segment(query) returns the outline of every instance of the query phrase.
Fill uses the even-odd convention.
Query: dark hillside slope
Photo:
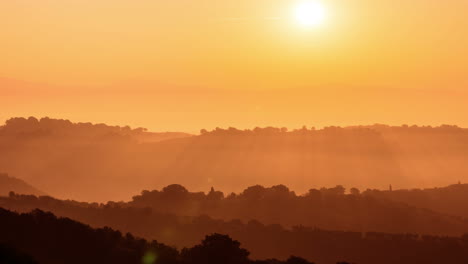
[[[115,207],[96,212],[96,216],[121,223],[127,227],[132,223],[140,230],[155,228],[164,229],[159,226],[164,221],[170,224],[165,226],[165,238],[179,234],[199,234],[203,231],[219,230],[228,231],[248,249],[256,251],[251,258],[258,258],[262,256],[286,258],[291,255],[298,255],[314,261],[318,264],[333,264],[345,260],[353,263],[368,264],[420,264],[437,264],[444,263],[457,264],[468,263],[468,236],[452,237],[420,236],[408,234],[361,233],[357,232],[325,231],[311,228],[299,227],[287,231],[279,226],[265,226],[255,221],[245,225],[235,221],[225,222],[204,218],[195,218],[191,224],[187,220],[182,224],[171,219],[161,220],[164,216],[159,215],[152,218],[151,213],[146,210],[126,209]],[[156,242],[149,243],[144,240],[135,238],[129,234],[122,236],[120,232],[114,231],[108,228],[94,229],[69,219],[57,219],[52,214],[39,211],[21,215],[0,209],[0,242],[8,245],[30,255],[40,263],[48,264],[63,263],[72,264],[77,263],[141,263],[143,256],[157,257],[157,263],[188,264],[216,264],[220,263],[237,264],[241,263],[250,264],[309,264],[305,261],[295,262],[297,258],[290,259],[286,262],[270,261],[250,261],[245,257],[249,254],[238,246],[240,244],[223,235],[214,235],[206,238],[203,242],[179,253],[175,250]]]
[[[264,261],[253,261],[248,258],[249,252],[241,247],[238,241],[232,240],[229,236],[218,234],[212,234],[208,236],[199,244],[191,248],[185,248],[180,252],[175,249],[153,241],[149,242],[143,239],[137,238],[128,233],[124,236],[119,232],[109,228],[93,229],[86,225],[66,218],[57,218],[53,214],[37,210],[24,214],[19,214],[0,208],[0,245],[0,264],[31,264],[35,263],[46,264],[81,264],[85,263],[94,264],[110,263],[117,264],[215,264],[223,263],[228,264],[312,264],[304,259],[296,257],[291,258],[286,261],[268,260]],[[28,254],[16,253],[20,251]]]

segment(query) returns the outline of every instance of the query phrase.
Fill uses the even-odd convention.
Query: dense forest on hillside
[[[179,133],[160,134],[147,132],[143,129],[108,126],[103,124],[73,123],[67,120],[24,118],[9,119],[0,129],[0,167],[2,171],[26,181],[41,190],[56,197],[86,201],[129,200],[132,194],[144,189],[158,189],[176,182],[195,190],[208,190],[212,185],[227,192],[240,192],[248,186],[258,184],[266,186],[285,184],[298,193],[306,193],[310,188],[332,187],[338,184],[358,188],[385,189],[390,183],[396,188],[414,188],[442,186],[468,180],[468,166],[465,161],[468,156],[468,130],[453,126],[428,127],[406,126],[394,127],[382,125],[351,127],[329,127],[318,129],[307,127],[289,131],[285,128],[257,128],[250,130],[227,129],[203,130],[197,137]]]
[[[268,188],[258,185],[247,188],[240,194],[232,193],[226,196],[221,192],[213,189],[208,193],[191,193],[181,185],[170,185],[159,191],[143,191],[141,195],[135,196],[128,205],[139,207],[150,207],[157,211],[179,215],[208,215],[217,219],[240,219],[246,221],[254,219],[267,224],[281,224],[285,226],[304,225],[336,230],[369,231],[400,233],[410,232],[428,234],[447,234],[458,235],[468,230],[468,221],[458,217],[448,216],[405,204],[381,199],[373,198],[367,190],[361,194],[356,188],[350,190],[351,194],[345,194],[345,188],[340,185],[333,188],[311,189],[306,195],[297,195],[282,184]]]
[[[372,229],[352,231],[352,228],[333,229],[349,231],[328,231],[315,225],[305,224],[287,227],[276,224],[267,224],[254,220],[243,221],[238,218],[222,220],[204,215],[188,216],[183,213],[188,204],[200,208],[212,209],[224,199],[233,199],[247,208],[245,213],[252,213],[257,209],[271,217],[296,211],[306,215],[315,215],[294,206],[292,201],[307,207],[308,198],[291,196],[284,202],[285,197],[277,196],[275,200],[270,200],[279,187],[264,189],[271,197],[256,197],[252,201],[240,194],[236,198],[222,198],[219,192],[214,191],[207,194],[199,193],[190,193],[178,185],[172,185],[160,191],[152,192],[152,195],[158,197],[152,207],[121,202],[110,202],[105,204],[63,201],[48,197],[38,197],[11,193],[9,197],[0,197],[0,207],[21,212],[28,212],[37,208],[46,211],[50,211],[59,216],[68,217],[95,227],[103,227],[108,226],[123,232],[129,232],[147,239],[157,239],[163,243],[181,248],[194,246],[205,234],[218,233],[226,234],[241,242],[252,253],[252,257],[265,259],[273,257],[283,259],[292,254],[302,256],[320,263],[334,263],[336,255],[344,259],[358,263],[372,263],[372,252],[378,251],[390,261],[393,257],[386,255],[386,248],[392,247],[399,252],[418,250],[422,244],[430,244],[459,243],[461,234],[468,230],[467,223],[462,219],[446,217],[422,209],[418,218],[410,219],[418,215],[419,209],[409,207],[401,212],[398,206],[392,209],[389,202],[382,206],[373,198],[355,194],[334,197],[338,188],[321,191],[327,194],[321,198],[321,202],[338,209],[356,203],[369,206],[366,212],[361,212],[362,216],[368,217],[368,222],[375,221],[374,225],[395,230],[401,229],[407,230],[399,233],[372,232]],[[344,224],[349,220],[347,215],[358,207],[354,207],[341,214],[332,214],[336,218],[331,222]],[[377,241],[381,248],[375,248],[366,255],[361,252]],[[435,233],[456,233],[458,237],[451,237],[428,235]],[[273,206],[267,211],[267,202]],[[372,204],[381,206],[374,208]],[[176,211],[182,214],[173,214]],[[173,207],[175,211],[168,210]],[[263,199],[263,204],[258,202]]]
[[[136,237],[129,233],[125,235],[118,231],[107,228],[93,229],[86,225],[67,218],[58,218],[51,213],[36,210],[25,214],[19,214],[0,208],[0,259],[1,263],[16,264],[30,264],[37,263],[50,264],[115,263],[130,264],[134,263],[153,264],[157,263],[166,264],[216,264],[220,263],[233,264],[312,264],[304,259],[292,256],[286,261],[271,260],[258,261],[250,260],[248,251],[242,248],[238,241],[232,240],[229,236],[218,234],[209,235],[199,244],[179,251],[154,240],[149,241]]]
[[[3,229],[15,222],[16,228],[0,240],[0,253],[20,263],[61,263],[75,254],[71,249],[86,243],[82,256],[73,259],[78,263],[91,263],[88,257],[99,254],[95,262],[138,263],[146,253],[161,249],[161,263],[187,264],[211,263],[199,250],[213,239],[229,244],[243,257],[237,263],[299,264],[306,263],[304,259],[289,257],[295,254],[317,263],[332,264],[342,260],[360,264],[391,263],[466,263],[468,259],[468,224],[465,201],[468,197],[468,185],[460,183],[443,188],[399,190],[402,186],[420,187],[445,182],[453,183],[464,180],[468,167],[464,162],[468,156],[468,130],[452,126],[430,127],[393,127],[382,125],[351,127],[304,128],[289,131],[285,128],[257,128],[250,130],[226,129],[204,130],[197,136],[180,133],[152,133],[145,130],[51,119],[15,118],[0,127],[0,169],[19,179],[0,173],[0,195],[10,194],[0,198],[0,207],[27,214],[20,215],[1,210]],[[21,232],[33,233],[35,241],[23,241]],[[53,249],[63,252],[51,258],[47,252]],[[230,237],[240,242],[252,255],[247,254]],[[283,262],[272,260],[263,262],[250,259],[287,259]],[[74,219],[62,219],[35,209],[49,211],[58,216]],[[208,234],[227,234],[210,236],[200,245],[201,240]],[[68,240],[75,232],[79,233],[73,242]],[[67,198],[96,202],[78,202]],[[57,198],[45,196],[41,190]],[[211,188],[210,193],[199,192]],[[180,251],[164,245],[176,246]],[[388,190],[377,190],[380,185]],[[33,242],[41,246],[34,249]],[[155,239],[161,242],[147,242]],[[128,232],[134,235],[121,235]]]
[[[169,223],[159,235],[165,238],[183,233],[195,233],[200,234],[197,241],[179,254],[176,250],[154,241],[150,243],[128,234],[122,237],[121,232],[105,228],[96,230],[68,219],[57,219],[51,214],[36,210],[31,213],[20,215],[0,209],[0,243],[5,243],[32,256],[40,263],[63,263],[63,259],[72,259],[69,263],[136,263],[148,252],[153,252],[161,263],[251,263],[240,261],[207,261],[211,255],[200,256],[198,241],[204,237],[201,233],[210,230],[231,231],[235,240],[239,237],[243,246],[249,250],[258,251],[251,258],[271,258],[275,257],[284,259],[291,255],[300,255],[317,263],[330,264],[345,260],[356,263],[367,264],[380,263],[384,264],[447,263],[455,264],[468,262],[468,236],[452,237],[422,236],[410,234],[396,234],[326,231],[312,228],[298,227],[291,230],[286,230],[277,225],[265,226],[255,221],[245,225],[237,221],[225,222],[213,220],[206,217],[195,218],[192,225],[188,223],[184,225],[173,223],[176,218],[170,219],[161,215],[151,216],[151,212],[143,209],[126,209],[109,206],[106,210],[96,211],[94,217],[99,215],[113,221],[120,222],[122,226],[130,226],[132,221],[136,229],[142,230],[151,226],[156,228],[164,222]],[[234,243],[237,252],[238,244],[227,237],[214,235],[215,240],[221,239],[220,247]],[[290,258],[286,263],[290,264],[307,263],[296,258]],[[254,263],[282,263],[274,260]],[[221,247],[213,251],[215,252],[224,251]],[[207,237],[200,247],[206,245]],[[199,262],[193,259],[205,259]],[[246,251],[241,251],[243,257]],[[207,246],[209,250],[213,246]]]
[[[279,224],[287,228],[300,225],[332,230],[342,230],[362,232],[412,233],[436,235],[460,235],[468,231],[468,220],[455,216],[450,216],[392,201],[385,199],[379,199],[367,194],[369,190],[363,193],[344,194],[344,188],[340,186],[331,189],[311,190],[308,195],[298,196],[283,186],[274,186],[270,188],[259,186],[250,187],[240,194],[231,194],[225,197],[222,192],[213,190],[207,194],[190,192],[180,185],[171,185],[160,191],[144,191],[130,202],[110,202],[106,204],[88,203],[80,203],[72,201],[62,201],[48,197],[21,196],[13,194],[8,197],[0,198],[0,206],[17,210],[26,211],[38,208],[51,211],[61,216],[74,217],[84,217],[69,209],[76,207],[81,208],[103,209],[115,205],[120,208],[136,208],[149,209],[158,214],[188,217],[199,216],[208,216],[212,218],[229,221],[235,219],[245,222],[253,220],[269,225]],[[88,219],[76,218],[87,223],[93,223],[94,217]],[[106,225],[104,221],[99,225]]]

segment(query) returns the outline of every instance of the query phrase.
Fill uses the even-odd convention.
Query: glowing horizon
[[[467,1],[403,1],[396,4],[392,1],[353,0],[344,2],[336,0],[321,0],[326,11],[323,23],[308,30],[300,26],[292,13],[304,1],[268,0],[159,2],[151,1],[108,0],[98,1],[55,0],[39,1],[21,0],[0,2],[0,34],[2,41],[0,71],[1,106],[0,121],[15,116],[47,116],[74,120],[143,126],[153,130],[197,131],[202,128],[235,126],[241,128],[260,126],[345,125],[378,123],[436,125],[447,123],[468,127],[468,118],[461,114],[468,110],[463,98],[468,97],[468,52],[468,20],[465,15],[468,5]],[[310,9],[303,19],[310,19]]]

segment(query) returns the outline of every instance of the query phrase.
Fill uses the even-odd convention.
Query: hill
[[[121,231],[113,231],[108,228],[94,229],[68,219],[55,218],[52,214],[39,211],[20,215],[0,209],[0,243],[7,241],[10,245],[32,256],[41,263],[63,263],[63,259],[73,259],[69,263],[135,263],[151,248],[156,248],[159,263],[177,259],[185,263],[232,263],[226,260],[208,261],[206,257],[219,255],[226,243],[232,245],[232,240],[223,236],[214,235],[215,241],[221,240],[221,248],[217,247],[203,258],[197,253],[201,247],[198,243],[206,234],[219,233],[227,234],[237,240],[252,253],[252,259],[276,257],[282,259],[290,258],[284,263],[275,260],[247,262],[254,264],[307,264],[303,260],[288,257],[292,255],[298,255],[314,261],[318,264],[333,264],[340,260],[363,264],[393,264],[444,263],[459,264],[468,262],[468,239],[467,235],[455,237],[408,234],[390,234],[386,233],[330,231],[301,226],[286,229],[278,225],[264,225],[255,220],[245,224],[238,220],[228,221],[215,220],[205,216],[190,218],[158,213],[150,209],[125,207],[120,204],[92,205],[82,203],[58,201],[48,197],[14,196],[10,204],[23,209],[38,205],[47,206],[60,214],[72,215],[84,222],[91,222],[94,227],[110,226]],[[121,233],[131,231],[136,235],[159,240],[166,244],[189,247],[183,250],[179,256],[176,251],[156,242],[148,243],[129,234],[122,237]],[[201,245],[210,245],[213,238],[207,238]],[[201,257],[202,261],[192,261]],[[75,249],[80,249],[78,256]],[[237,252],[238,244],[234,243]]]
[[[468,204],[465,202],[468,201],[468,184],[463,184],[459,184],[451,185],[446,187],[438,188],[416,189],[405,189],[388,191],[372,190],[365,191],[365,194],[376,198],[405,203],[416,207],[429,209],[433,211],[445,214],[468,218]]]
[[[144,130],[98,125],[74,123],[64,120],[10,119],[0,130],[0,168],[57,197],[91,201],[130,200],[131,194],[147,188],[156,189],[177,182],[197,191],[206,190],[212,186],[230,192],[238,192],[255,184],[266,186],[285,184],[298,193],[305,193],[312,188],[331,187],[339,184],[358,188],[385,189],[390,183],[396,188],[424,188],[447,185],[468,179],[468,166],[465,161],[468,156],[468,129],[451,126],[429,127],[403,126],[395,127],[380,125],[352,127],[329,127],[321,129],[306,128],[290,131],[284,128],[257,128],[252,130],[216,129],[210,132],[205,130],[198,136],[169,137],[164,140],[143,140],[148,134]]]
[[[40,196],[44,195],[46,194],[38,190],[32,186],[23,181],[22,180],[11,177],[4,173],[0,173],[0,196],[7,196],[10,192],[14,192],[20,194],[30,194]]]
[[[235,264],[292,264],[296,263],[307,264],[313,264],[303,259],[294,256],[286,262],[276,260],[254,261],[248,259],[249,252],[240,247],[240,243],[225,235],[215,234],[206,236],[202,243],[190,248],[185,248],[180,252],[175,249],[155,241],[149,242],[143,239],[134,237],[130,232],[124,235],[109,228],[93,229],[86,225],[67,218],[58,218],[52,214],[38,210],[23,214],[19,214],[0,208],[0,243],[8,246],[0,246],[0,260],[6,259],[8,264],[35,263],[59,264],[63,263],[72,264],[93,263],[135,264],[139,263],[148,264],[214,264],[218,263]]]
[[[453,216],[414,206],[409,203],[399,202],[372,196],[365,192],[361,193],[356,189],[351,189],[351,194],[345,194],[345,188],[340,185],[333,188],[311,189],[307,194],[298,195],[282,184],[268,188],[258,185],[249,187],[239,194],[232,193],[225,196],[222,192],[211,189],[210,193],[190,192],[181,185],[171,185],[160,190],[144,191],[139,195],[135,196],[127,205],[143,208],[149,207],[158,212],[180,215],[200,216],[205,215],[224,220],[239,219],[244,221],[257,220],[266,224],[280,224],[287,227],[302,225],[334,230],[344,230],[360,232],[367,232],[372,231],[394,233],[407,233],[453,235],[460,235],[468,230],[468,220],[458,216]],[[459,200],[460,204],[465,200]]]
[[[413,233],[431,235],[462,235],[468,230],[468,220],[455,216],[451,216],[393,201],[374,197],[366,193],[360,194],[353,190],[353,194],[344,194],[345,189],[340,186],[334,188],[317,190],[313,189],[306,195],[297,195],[284,186],[275,186],[268,188],[260,186],[253,186],[248,188],[241,193],[225,196],[222,192],[213,190],[206,194],[199,192],[190,192],[181,185],[170,185],[159,191],[143,191],[141,195],[135,196],[131,202],[109,202],[104,204],[69,201],[63,201],[48,197],[41,197],[18,195],[13,194],[0,200],[0,206],[14,210],[25,212],[37,208],[92,224],[96,217],[82,218],[88,215],[94,215],[94,210],[106,212],[106,209],[116,206],[130,210],[137,208],[144,210],[148,209],[160,215],[172,215],[183,218],[190,218],[206,216],[227,221],[238,220],[246,223],[250,221],[259,221],[264,224],[271,225],[279,224],[287,228],[291,228],[295,226],[307,226],[333,230],[342,230],[358,232]],[[132,224],[139,228],[136,218]],[[98,226],[105,225],[106,221],[100,222]],[[162,223],[158,226],[164,227],[167,223]],[[140,235],[147,236],[146,232]],[[149,230],[150,226],[144,229]]]
[[[142,179],[136,178],[134,168],[138,166],[138,157],[143,155],[144,146],[167,140],[188,137],[192,136],[186,133],[172,132],[152,133],[143,128],[133,129],[129,127],[110,126],[103,124],[79,123],[73,123],[67,120],[45,118],[39,119],[32,118],[14,118],[7,120],[5,125],[0,127],[0,168],[34,185],[49,194],[66,198],[81,198],[89,200],[101,200],[116,197],[129,196],[121,194],[140,189]],[[128,178],[133,178],[133,182],[129,182]],[[147,178],[147,174],[142,174]]]

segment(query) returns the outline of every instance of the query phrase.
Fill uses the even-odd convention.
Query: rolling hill
[[[285,184],[298,193],[307,193],[311,188],[331,187],[341,184],[349,187],[386,189],[390,183],[396,188],[427,188],[437,186],[444,186],[468,179],[468,166],[465,161],[468,156],[468,129],[451,126],[429,127],[403,126],[395,127],[380,125],[352,127],[329,127],[321,129],[306,128],[290,131],[284,128],[257,128],[252,130],[218,129],[195,136],[174,134],[159,141],[142,139],[154,137],[143,129],[135,129],[78,123],[62,120],[29,118],[31,119],[12,119],[0,128],[0,168],[56,197],[90,201],[129,200],[132,194],[144,189],[158,189],[173,183],[179,183],[193,190],[202,191],[214,186],[227,192],[239,192],[249,186],[257,184],[268,186]]]

